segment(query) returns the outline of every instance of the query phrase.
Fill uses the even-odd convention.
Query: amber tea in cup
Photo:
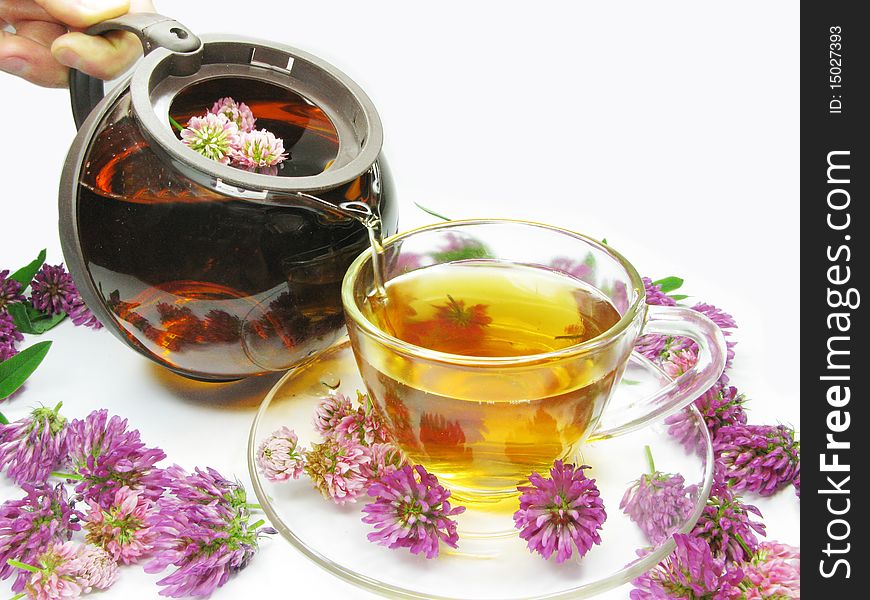
[[[497,369],[484,375],[474,370],[463,370],[432,378],[426,364],[394,354],[383,359],[401,368],[375,372],[363,358],[364,378],[377,380],[381,408],[392,431],[407,438],[402,445],[414,463],[423,463],[442,479],[461,489],[498,490],[515,485],[518,473],[546,470],[556,457],[567,456],[598,413],[616,378],[616,369],[600,370],[591,365],[554,361],[549,366],[515,379],[507,372],[499,378]],[[601,293],[573,278],[543,268],[478,261],[450,262],[412,271],[393,279],[387,285],[387,301],[364,304],[367,319],[402,340],[431,350],[465,356],[510,357],[552,352],[596,337],[617,323],[620,314]],[[401,401],[401,410],[387,400],[393,396]]]
[[[370,254],[358,258],[345,277],[342,294],[353,351],[363,378],[379,414],[394,439],[412,463],[424,465],[464,503],[497,502],[518,493],[516,489],[532,472],[545,473],[558,459],[572,461],[589,435],[610,435],[619,431],[596,431],[610,395],[621,376],[647,314],[642,281],[633,268],[612,250],[580,235],[547,226],[509,221],[471,221],[440,224],[397,236],[384,243],[385,297],[374,292]],[[685,405],[717,378],[724,363],[715,326],[682,314],[689,309],[663,310],[668,331],[698,339],[701,358],[679,389],[663,390],[634,415],[622,415],[617,429],[634,428]],[[670,322],[679,315],[681,324]]]

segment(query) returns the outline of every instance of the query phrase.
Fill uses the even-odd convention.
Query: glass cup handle
[[[686,307],[649,305],[643,334],[662,334],[672,336],[684,336],[693,340],[698,346],[698,358],[695,365],[650,396],[634,404],[631,411],[624,415],[618,415],[617,424],[608,422],[605,429],[595,431],[588,439],[595,440],[611,438],[640,428],[656,420],[662,419],[684,408],[710,388],[718,380],[725,368],[727,348],[721,329],[702,313]]]

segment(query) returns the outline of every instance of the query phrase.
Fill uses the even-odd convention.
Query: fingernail
[[[29,70],[29,65],[26,60],[16,57],[11,57],[0,60],[0,70],[4,71],[11,74],[19,76],[24,76]]]
[[[82,62],[80,56],[68,48],[62,48],[55,51],[54,56],[57,61],[66,66],[75,69],[80,69]]]

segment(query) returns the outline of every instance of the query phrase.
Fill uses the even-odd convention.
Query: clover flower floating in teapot
[[[283,140],[264,128],[259,130],[254,128],[256,118],[250,108],[243,102],[236,102],[232,97],[226,97],[217,100],[207,112],[199,117],[192,117],[185,128],[171,119],[173,126],[180,130],[181,141],[191,149],[210,159],[242,169],[269,175],[277,175],[278,167],[289,155],[284,148]]]

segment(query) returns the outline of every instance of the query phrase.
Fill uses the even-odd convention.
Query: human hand
[[[127,32],[113,31],[100,36],[88,36],[80,31],[98,22],[132,12],[155,12],[151,0],[0,0],[0,69],[44,87],[66,87],[68,83],[68,68],[74,68],[101,79],[110,79],[122,73],[142,52],[141,45],[135,35]],[[8,25],[15,29],[14,34],[2,29]]]

